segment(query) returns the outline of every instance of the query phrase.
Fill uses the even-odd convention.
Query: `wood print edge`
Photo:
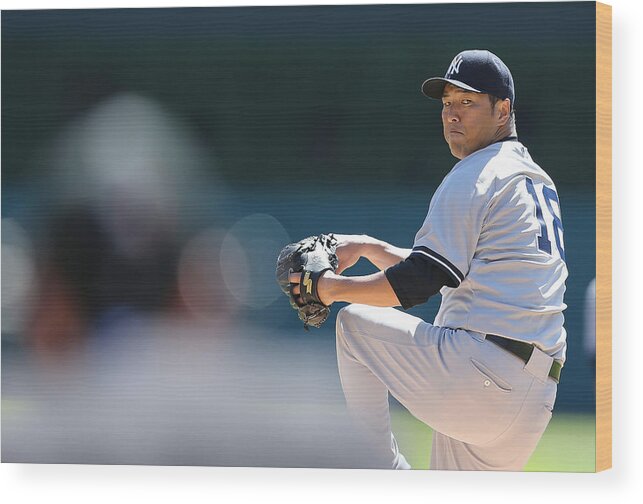
[[[611,275],[612,261],[611,253],[612,243],[612,231],[611,227],[612,213],[612,148],[611,144],[612,124],[611,116],[612,60],[612,6],[596,2],[596,9],[596,199],[596,229],[597,247],[596,264],[597,268],[596,297],[596,468],[598,472],[612,467],[612,349],[611,345],[612,329],[612,279]]]

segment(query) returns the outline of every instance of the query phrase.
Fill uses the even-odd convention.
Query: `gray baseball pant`
[[[547,376],[553,359],[536,348],[528,363],[485,339],[486,335],[470,331],[435,326],[399,310],[354,304],[344,308],[338,313],[336,327],[339,374],[349,411],[360,427],[371,436],[375,448],[390,460],[392,468],[410,468],[399,451],[391,429],[388,396],[389,392],[417,418],[434,429],[430,468],[441,470],[494,470],[517,471],[523,468],[536,447],[551,418],[558,385]]]

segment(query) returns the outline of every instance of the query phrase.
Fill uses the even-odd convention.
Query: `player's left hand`
[[[298,272],[289,274],[289,281],[292,286],[291,291],[295,299],[298,304],[306,304],[302,298],[301,293],[301,282],[303,277],[305,285],[309,281],[310,288],[310,292],[308,295],[312,302],[318,302],[325,306],[329,306],[334,302],[328,295],[327,288],[328,280],[327,276],[333,273],[329,270],[324,272],[313,282],[311,275],[306,279],[306,273]]]
[[[336,254],[337,240],[333,235],[323,235],[311,236],[295,243],[291,243],[282,249],[277,260],[276,277],[281,289],[289,299],[292,308],[296,310],[306,329],[311,325],[319,328],[327,318],[330,312],[329,306],[332,302],[324,289],[324,276],[336,270],[338,265],[338,259]]]

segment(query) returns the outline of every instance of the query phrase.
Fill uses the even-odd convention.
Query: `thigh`
[[[555,382],[542,383],[535,379],[519,413],[503,433],[492,441],[482,445],[476,445],[459,440],[440,432],[434,431],[430,467],[434,470],[476,470],[519,471],[523,469],[537,446],[552,416],[552,410],[556,392]]]
[[[474,333],[431,325],[417,318],[392,308],[379,308],[361,305],[350,305],[339,312],[337,319],[338,353],[344,348],[363,365],[367,367],[412,414],[435,430],[460,441],[479,445],[493,441],[509,427],[519,413],[533,378],[522,371],[523,364],[518,359]]]

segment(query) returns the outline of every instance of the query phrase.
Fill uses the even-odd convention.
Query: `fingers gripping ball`
[[[296,310],[306,329],[311,325],[318,328],[324,323],[330,313],[330,308],[321,303],[317,291],[318,280],[325,271],[330,270],[335,271],[338,266],[338,259],[336,254],[337,240],[332,234],[327,235],[323,234],[318,236],[312,236],[295,243],[290,244],[283,248],[277,260],[276,277],[283,292],[288,296],[291,306]],[[301,293],[296,296],[293,292],[293,285],[289,281],[289,274],[301,272],[300,289]]]

